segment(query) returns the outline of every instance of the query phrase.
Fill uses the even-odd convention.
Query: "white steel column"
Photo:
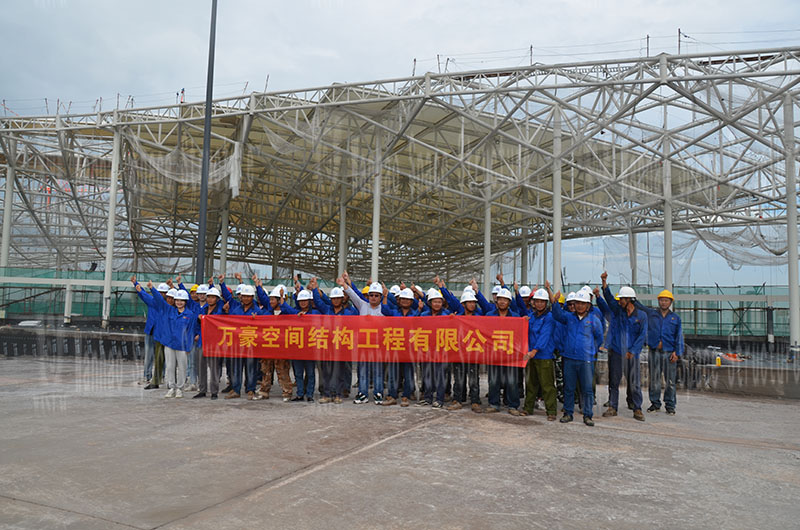
[[[8,267],[10,248],[13,206],[14,188],[16,177],[15,171],[16,165],[16,139],[9,138],[6,145],[7,168],[6,171],[6,182],[3,206],[3,215],[2,238],[0,242],[0,268],[4,268]],[[0,309],[0,319],[6,318],[6,311],[4,307]],[[5,295],[0,301],[5,302]],[[5,275],[4,269],[2,274]]]
[[[380,220],[381,198],[382,174],[382,167],[380,147],[380,140],[378,140],[378,148],[376,152],[377,157],[376,162],[376,168],[373,184],[373,206],[372,229],[372,244],[371,267],[371,277],[373,282],[379,281],[379,256],[380,234]]]
[[[523,285],[527,285],[528,281],[528,233],[527,226],[523,227],[521,250],[520,248],[520,266],[521,270],[520,279],[520,283]]]
[[[490,276],[491,272],[491,201],[488,197],[485,202],[484,215],[484,239],[483,262],[483,292],[488,296],[492,288],[492,284]],[[486,194],[489,195],[489,194],[488,187]]]
[[[797,200],[794,123],[794,105],[791,95],[787,93],[784,98],[784,147],[786,154],[785,164],[786,174],[787,241],[788,251],[789,318],[790,358],[795,359],[800,353],[800,280],[798,276],[798,233]]]
[[[221,216],[220,252],[219,265],[220,271],[225,271],[226,269],[228,245],[229,229],[229,205],[223,209]],[[213,271],[206,273],[206,276],[212,276]],[[201,277],[200,281],[205,282]]]
[[[669,141],[665,135],[662,148],[663,156],[663,182],[664,204],[664,288],[673,291],[672,263],[672,198],[671,175],[671,162],[668,158],[669,152]]]
[[[629,221],[628,237],[629,247],[629,259],[631,271],[631,285],[636,285],[638,282],[637,242],[636,235],[632,230],[631,221]]]
[[[104,281],[103,298],[102,327],[107,328],[110,316],[111,306],[111,286],[113,270],[113,249],[116,221],[117,195],[117,184],[119,176],[119,168],[121,152],[120,146],[121,140],[121,136],[119,130],[115,128],[113,136],[112,166],[111,168],[109,198],[109,210],[108,215]]]
[[[65,286],[65,292],[64,313],[63,320],[64,324],[71,324],[72,307],[73,297],[72,284],[68,281]]]
[[[541,281],[541,285],[543,285],[547,279],[547,252],[548,232],[546,222],[543,230],[542,253],[542,258]]]
[[[562,149],[561,138],[562,133],[561,128],[561,111],[559,106],[555,106],[553,118],[553,176],[552,181],[553,203],[553,275],[552,282],[554,291],[561,290],[561,225],[562,221],[561,184],[561,153]]]
[[[343,184],[340,187],[339,221],[338,262],[338,273],[340,274],[347,269],[347,257],[348,245],[346,223],[346,215],[347,211],[346,198],[347,187]]]

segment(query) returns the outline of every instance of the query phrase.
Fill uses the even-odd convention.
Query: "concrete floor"
[[[0,527],[33,529],[186,528],[587,528],[697,527],[706,528],[797,528],[800,493],[800,402],[680,392],[677,417],[647,413],[647,423],[634,422],[627,409],[621,417],[603,420],[596,411],[597,427],[584,427],[578,414],[573,424],[548,423],[539,411],[532,417],[516,418],[507,414],[477,415],[466,409],[456,412],[372,405],[284,403],[277,397],[261,402],[163,399],[165,390],[145,391],[135,382],[141,365],[92,360],[16,358],[0,360]]]

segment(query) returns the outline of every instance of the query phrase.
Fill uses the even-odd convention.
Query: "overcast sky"
[[[681,46],[683,52],[765,48],[800,45],[800,3],[796,0],[672,0],[668,1],[608,0],[533,1],[411,0],[399,2],[327,0],[286,2],[219,0],[214,96],[223,97],[264,90],[267,76],[272,91],[410,76],[417,58],[416,74],[443,69],[450,71],[523,65],[533,62],[552,63],[645,55],[649,33],[651,54],[677,52],[679,27],[682,31]],[[136,107],[175,103],[175,93],[185,87],[189,102],[204,99],[211,1],[138,0],[131,2],[63,0],[3,0],[0,18],[0,96],[3,115],[55,113],[57,100],[72,112],[94,112],[101,96],[104,110],[128,103],[131,96]],[[786,283],[785,267],[750,267],[720,275],[725,262],[701,250],[695,256],[691,283]],[[590,275],[603,253],[592,264],[575,270],[578,276]]]
[[[795,0],[627,1],[542,1],[406,0],[402,2],[328,0],[287,2],[220,0],[218,14],[215,79],[215,97],[263,90],[269,74],[269,89],[282,90],[412,75],[413,60],[417,58],[417,71],[460,70],[528,64],[532,45],[534,62],[548,63],[646,54],[645,35],[651,35],[651,53],[676,52],[678,27],[688,36],[682,38],[682,51],[776,47],[800,43],[800,3]],[[185,87],[188,101],[204,99],[211,1],[138,0],[131,2],[71,0],[4,0],[0,22],[0,40],[2,44],[0,94],[9,112],[25,115],[53,112],[58,99],[74,111],[91,112],[100,96],[106,109],[115,106],[118,93],[123,107],[132,95],[136,106],[175,103],[175,92]]]

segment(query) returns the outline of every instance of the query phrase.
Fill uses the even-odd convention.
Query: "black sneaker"
[[[592,418],[590,417],[584,416],[583,419],[584,424],[588,426],[593,427],[595,424]]]
[[[561,418],[559,421],[561,422],[559,423],[568,423],[573,421],[573,416],[565,413]]]
[[[218,394],[214,393],[212,393],[210,397],[211,400],[215,400],[218,399]]]
[[[669,415],[674,416],[676,413],[675,409],[669,408],[666,409],[666,414]]]
[[[634,410],[634,403],[631,401],[627,401],[627,406],[629,410]]]
[[[607,400],[603,405],[604,408],[608,408],[610,405],[610,401]]]
[[[373,396],[374,403],[377,405],[381,405],[383,403],[384,399],[383,394],[381,393],[374,393]]]
[[[301,402],[304,400],[303,396],[296,396],[290,399],[292,400],[289,401],[296,402]]]
[[[354,401],[352,401],[356,404],[360,404],[367,403],[369,398],[365,395],[359,392],[355,397]]]
[[[443,403],[439,401],[434,401],[431,406],[433,407],[431,408],[443,410]]]
[[[431,402],[423,398],[424,399],[422,399],[416,403],[416,406],[431,406]]]
[[[307,396],[306,399],[307,402],[314,402],[314,398],[311,396]]]
[[[228,393],[232,390],[232,386],[230,384],[223,389],[220,392],[224,394]]]
[[[660,410],[660,407],[654,406],[656,405],[652,405],[646,410],[649,412],[655,412]]]
[[[207,397],[205,392],[200,392],[198,393],[191,398],[194,399],[195,399]]]
[[[145,390],[158,389],[159,387],[159,385],[150,383],[144,387]]]

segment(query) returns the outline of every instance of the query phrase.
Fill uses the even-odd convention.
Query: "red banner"
[[[202,318],[202,339],[204,356],[211,357],[263,358],[299,360],[384,362],[432,362],[473,363],[489,365],[524,366],[523,357],[527,351],[528,320],[523,318],[458,316],[422,317],[331,316],[325,315],[231,316],[211,315]]]

